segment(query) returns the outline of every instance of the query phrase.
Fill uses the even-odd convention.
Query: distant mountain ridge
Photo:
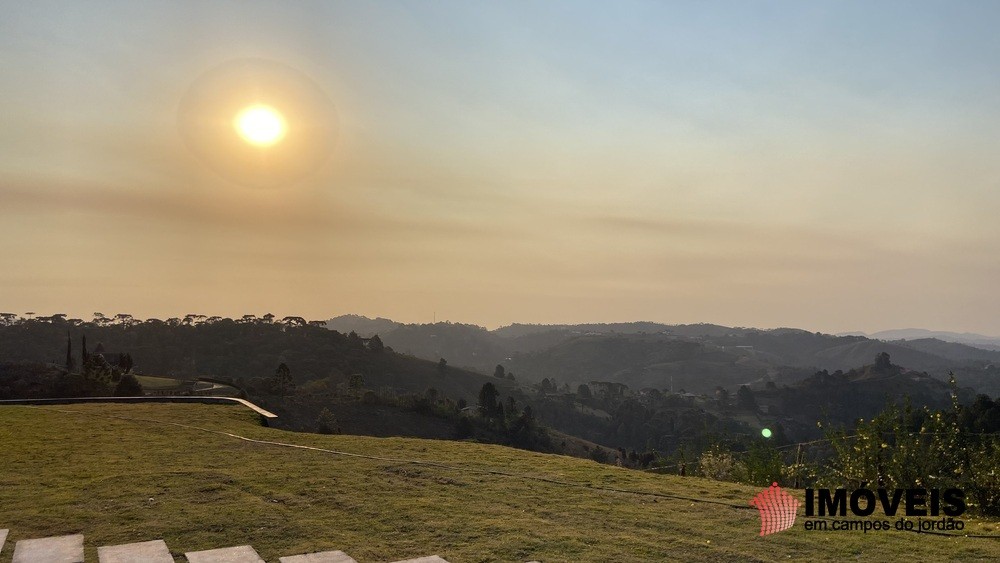
[[[880,331],[872,334],[868,334],[856,332],[852,334],[865,336],[869,338],[888,341],[901,340],[912,340],[935,339],[947,342],[962,344],[989,350],[1000,351],[1000,337],[967,332],[963,333],[944,331],[939,331],[917,328],[905,328]]]
[[[354,331],[360,336],[367,338],[377,334],[381,336],[403,325],[401,323],[380,317],[373,319],[364,316],[352,314],[346,314],[326,321],[327,328],[346,334]]]
[[[992,395],[1000,394],[1000,339],[995,348],[934,338],[895,339],[885,340],[857,334],[833,335],[793,328],[762,329],[708,324],[671,325],[644,321],[625,323],[593,323],[570,325],[513,324],[492,330],[477,325],[441,322],[433,324],[403,324],[387,319],[369,319],[352,314],[331,319],[327,326],[343,332],[354,330],[363,336],[376,329],[383,341],[397,351],[432,360],[445,357],[449,364],[491,374],[498,363],[531,382],[554,377],[562,384],[604,379],[633,386],[666,389],[672,385],[694,391],[770,379],[789,383],[818,370],[847,370],[870,361],[879,352],[888,352],[896,363],[945,381],[952,371],[962,384]],[[914,338],[934,332],[912,329],[901,333]],[[885,330],[880,335],[892,337],[901,334]],[[965,335],[976,339],[982,335]]]

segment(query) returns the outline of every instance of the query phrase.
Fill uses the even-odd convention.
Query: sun
[[[271,146],[281,141],[285,135],[287,129],[285,120],[279,111],[269,106],[260,104],[243,108],[235,117],[233,123],[235,130],[243,140],[253,145],[264,147]]]

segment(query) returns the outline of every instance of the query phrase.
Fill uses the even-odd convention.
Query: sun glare
[[[286,122],[280,113],[272,107],[264,105],[255,105],[246,108],[238,113],[233,122],[237,133],[247,142],[254,145],[264,147],[276,144],[284,137],[286,130]]]

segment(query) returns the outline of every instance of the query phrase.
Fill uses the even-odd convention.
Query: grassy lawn
[[[144,390],[151,391],[174,389],[180,388],[185,381],[172,378],[154,376],[136,375],[137,379],[143,387]]]
[[[531,453],[497,446],[431,440],[298,434],[260,427],[253,412],[238,406],[169,404],[111,405],[0,406],[0,442],[4,464],[0,476],[0,528],[12,529],[0,561],[9,563],[16,539],[83,532],[90,561],[99,545],[163,538],[177,558],[186,551],[249,543],[269,562],[283,555],[339,548],[364,563],[438,553],[453,563],[484,561],[620,561],[897,560],[905,557],[928,561],[1000,559],[1000,540],[938,537],[901,532],[805,532],[800,519],[792,530],[760,538],[757,512],[720,505],[582,488],[470,471],[495,470],[568,482],[695,497],[743,505],[760,489],[694,478],[645,474],[572,458]],[[166,424],[167,420],[264,440],[313,446],[360,454],[441,462],[465,471],[335,455],[330,453],[247,442],[227,436]],[[1000,534],[1000,524],[967,520],[966,532]]]

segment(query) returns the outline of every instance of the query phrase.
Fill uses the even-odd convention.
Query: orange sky
[[[89,316],[95,311],[162,318],[190,313],[231,316],[269,312],[319,319],[350,312],[414,322],[448,319],[493,327],[514,322],[587,322],[644,320],[768,327],[791,326],[830,332],[914,326],[1000,335],[1000,221],[998,111],[1000,43],[986,22],[997,21],[994,4],[968,4],[946,10],[936,4],[880,3],[631,4],[527,3],[154,3],[141,9],[123,3],[93,3],[77,8],[39,2],[14,7],[0,25],[0,91],[5,107],[0,123],[0,310]],[[264,187],[246,186],[194,154],[178,128],[178,107],[198,78],[230,60],[263,58],[302,72],[334,106],[336,138],[319,166],[295,181]]]

